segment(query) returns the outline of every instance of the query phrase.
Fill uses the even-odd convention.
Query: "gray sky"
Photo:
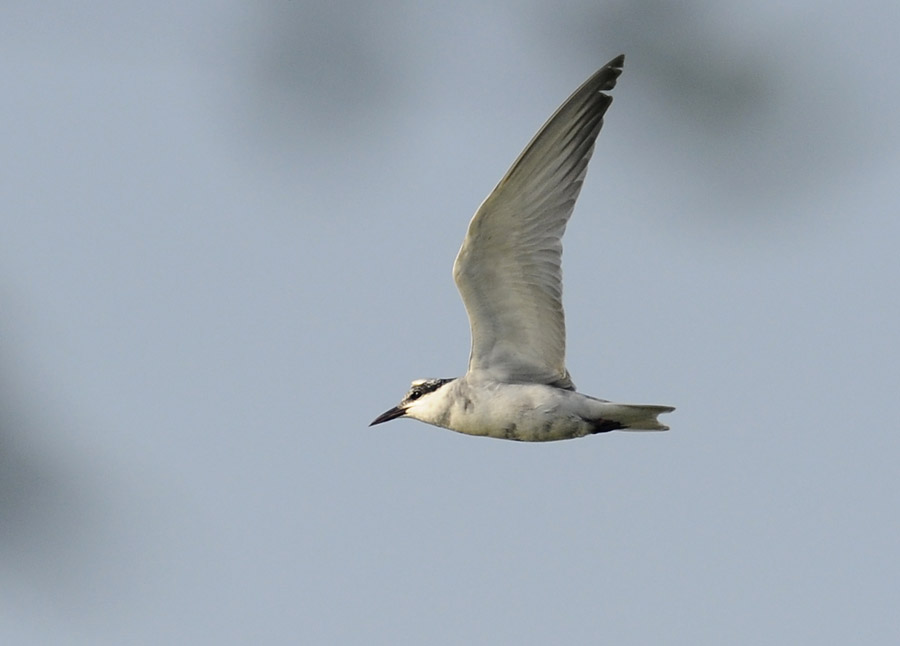
[[[895,643],[900,636],[898,431],[900,168],[897,3],[755,3],[740,9],[697,0],[679,7],[643,0],[633,3],[459,3],[435,10],[408,3],[192,3],[23,3],[0,13],[0,448],[0,642],[13,644],[306,643],[692,643]],[[367,422],[398,401],[413,379],[464,373],[470,332],[449,272],[469,217],[543,121],[585,77],[621,51],[627,61],[564,245],[570,370],[581,391],[615,400],[676,405],[666,434],[618,433],[540,446],[467,437],[404,420],[370,430]]]

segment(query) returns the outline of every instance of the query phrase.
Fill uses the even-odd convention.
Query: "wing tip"
[[[602,83],[598,89],[601,91],[607,91],[611,90],[615,87],[617,79],[621,74],[623,69],[625,54],[620,54],[605,65],[601,69],[598,74],[602,76]]]

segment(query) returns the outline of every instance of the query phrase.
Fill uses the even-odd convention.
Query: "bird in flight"
[[[472,343],[467,374],[459,378],[415,380],[401,402],[375,419],[370,426],[404,416],[465,434],[521,441],[553,441],[618,430],[635,431],[668,430],[656,417],[674,410],[671,406],[619,404],[578,393],[565,365],[565,327],[562,303],[561,240],[579,194],[603,119],[612,99],[606,92],[614,88],[625,58],[619,55],[585,81],[545,123],[473,216],[452,272],[469,317]]]

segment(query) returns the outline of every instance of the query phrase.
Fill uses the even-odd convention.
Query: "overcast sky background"
[[[462,2],[431,9],[412,2],[7,3],[0,13],[0,636],[2,644],[339,643],[895,644],[900,638],[900,421],[900,260],[898,6],[894,0],[834,3],[582,2]],[[614,433],[567,442],[531,445],[469,437],[406,421],[368,429],[368,422],[398,401],[413,378],[454,376],[465,372],[470,331],[449,271],[469,218],[543,121],[591,72],[622,51],[627,61],[564,245],[570,370],[581,391],[614,400],[676,405],[668,434]]]

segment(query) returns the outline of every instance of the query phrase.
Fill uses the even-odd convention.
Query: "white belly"
[[[600,402],[576,393],[542,385],[515,385],[492,383],[468,388],[462,387],[446,421],[446,427],[462,433],[521,441],[548,441],[581,437],[597,430],[590,420],[594,415],[589,402]]]

